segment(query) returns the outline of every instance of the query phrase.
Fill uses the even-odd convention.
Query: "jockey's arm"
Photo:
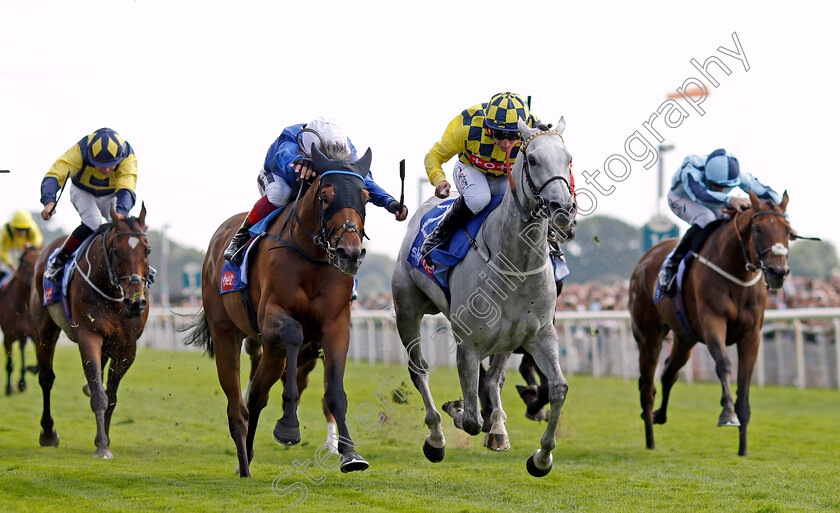
[[[445,174],[442,169],[442,165],[456,155],[463,149],[468,133],[469,127],[463,126],[460,116],[452,120],[447,127],[440,141],[436,142],[425,157],[424,162],[425,168],[431,184],[436,187],[436,193],[440,197],[444,197],[449,194],[441,196],[438,192],[437,188],[440,183],[446,181]]]
[[[377,206],[387,209],[390,213],[395,214],[396,220],[401,221],[407,217],[407,209],[403,204],[402,211],[396,211],[399,207],[399,202],[389,194],[380,186],[376,184],[372,177],[372,172],[369,172],[365,179],[365,188],[370,195],[370,202]]]

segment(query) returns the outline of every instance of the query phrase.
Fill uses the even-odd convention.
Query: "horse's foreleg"
[[[6,350],[7,360],[6,364],[7,378],[5,390],[5,395],[11,395],[12,391],[11,382],[11,378],[13,370],[12,352],[11,347],[12,349],[11,341],[5,341],[5,335],[4,340],[6,343]]]
[[[489,400],[492,412],[490,415],[490,420],[491,424],[489,432],[485,438],[485,447],[491,450],[502,451],[509,449],[510,445],[508,434],[505,427],[505,423],[507,418],[502,406],[501,397],[501,387],[504,377],[504,368],[509,358],[511,353],[495,354],[485,378],[485,384],[484,393]]]
[[[322,399],[322,410],[324,414],[327,426],[327,433],[325,445],[328,449],[329,453],[336,454],[338,453],[338,431],[335,417],[332,414],[327,406],[326,398],[325,395]],[[327,375],[325,371],[324,376],[324,388],[326,391],[327,383]]]
[[[668,357],[661,379],[662,387],[662,401],[659,409],[653,412],[653,422],[657,424],[664,424],[667,420],[667,408],[671,389],[678,377],[680,369],[683,367],[690,357],[695,342],[686,338],[675,336],[674,342],[671,353]]]
[[[747,427],[750,420],[750,415],[749,392],[751,381],[761,339],[760,330],[756,333],[746,335],[738,345],[738,383],[737,398],[734,405],[740,423],[739,430],[739,449],[738,454],[741,456],[747,456]]]
[[[722,394],[720,403],[723,408],[717,424],[719,426],[739,426],[740,423],[734,409],[730,386],[732,367],[730,360],[726,352],[724,343],[725,337],[725,325],[724,321],[720,321],[719,323],[724,333],[711,332],[706,335],[705,340],[709,351],[716,364],[716,372],[722,387]]]
[[[261,412],[267,404],[271,388],[282,376],[285,366],[285,353],[279,348],[269,345],[263,353],[259,360],[259,364],[249,383],[249,390],[247,402],[247,409],[249,413],[249,418],[246,445],[249,462],[253,457],[253,444]]]
[[[655,386],[654,379],[661,349],[662,340],[667,332],[662,332],[657,321],[647,321],[644,326],[639,325],[639,320],[634,318],[632,325],[633,334],[638,346],[640,375],[639,382],[640,401],[642,409],[641,416],[645,425],[646,448],[651,450],[655,448],[653,428],[653,411],[655,395]]]
[[[134,341],[125,345],[124,349],[124,354],[117,358],[112,359],[109,370],[106,393],[108,400],[107,407],[105,413],[105,434],[110,440],[110,425],[113,412],[117,403],[117,393],[121,380],[134,361],[136,356],[136,346]],[[106,359],[103,357],[102,373],[104,373],[104,364]]]
[[[283,416],[277,421],[274,431],[274,437],[277,442],[286,445],[295,445],[301,441],[299,422],[297,415],[297,405],[299,398],[299,393],[297,382],[298,357],[303,341],[303,331],[301,325],[284,311],[276,307],[273,311],[268,311],[262,323],[261,330],[264,343],[276,349],[285,348],[286,356],[286,374],[283,395]]]
[[[541,371],[545,374],[548,381],[550,408],[546,429],[541,439],[541,447],[528,460],[526,466],[529,473],[536,477],[542,477],[549,473],[552,467],[552,452],[556,444],[556,432],[561,412],[568,390],[568,384],[560,368],[556,330],[549,323],[538,335],[526,349],[532,354]]]
[[[20,379],[18,383],[18,390],[22,392],[26,390],[27,387],[25,379],[25,375],[27,368],[25,362],[25,348],[27,340],[27,336],[23,335],[19,341],[20,351],[20,358],[21,364]]]
[[[357,453],[346,422],[347,400],[343,383],[346,361],[346,357],[349,346],[349,328],[342,322],[337,322],[324,328],[324,356],[325,390],[324,398],[328,409],[335,419],[338,435],[338,451],[341,455],[340,470],[345,473],[353,471],[362,471],[368,468],[369,464],[361,455]]]
[[[90,393],[90,405],[96,420],[97,431],[95,439],[96,450],[93,457],[108,459],[114,457],[109,448],[110,442],[106,428],[105,413],[108,406],[108,398],[102,381],[102,350],[103,340],[101,336],[86,329],[83,324],[76,329],[79,341],[79,348],[84,372]]]

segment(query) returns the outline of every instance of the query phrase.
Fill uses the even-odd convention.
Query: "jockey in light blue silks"
[[[689,250],[699,251],[706,238],[718,223],[710,225],[712,221],[724,218],[723,207],[729,207],[739,212],[749,209],[751,205],[750,199],[728,195],[737,187],[748,193],[751,192],[761,199],[778,204],[782,201],[780,195],[772,189],[764,185],[749,173],[741,171],[738,160],[723,149],[717,149],[707,156],[690,155],[684,159],[680,168],[673,177],[670,191],[667,197],[669,206],[676,215],[690,224],[691,226],[675,249],[659,276],[659,283],[665,293],[672,297],[676,291],[675,279],[680,261],[685,257]]]
[[[290,202],[296,190],[295,185],[299,178],[305,180],[314,177],[316,173],[310,157],[301,148],[311,149],[312,144],[317,144],[320,150],[324,150],[323,144],[344,146],[354,161],[357,159],[355,148],[336,120],[319,117],[305,124],[296,124],[285,128],[267,152],[263,167],[258,176],[258,186],[261,197],[256,203],[231,241],[224,254],[224,258],[239,266],[244,255],[240,250],[250,239],[249,229],[276,209]],[[364,186],[370,195],[370,200],[374,205],[385,208],[400,222],[407,218],[407,209],[404,205],[398,212],[401,204],[374,182],[370,172],[364,180]]]

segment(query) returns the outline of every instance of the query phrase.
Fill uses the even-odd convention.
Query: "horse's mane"
[[[352,157],[352,153],[348,145],[343,143],[332,141],[325,141],[319,147],[320,151],[328,158],[332,160],[336,160],[351,161]]]

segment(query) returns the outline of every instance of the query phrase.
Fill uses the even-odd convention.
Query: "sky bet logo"
[[[222,289],[226,291],[232,290],[234,284],[235,278],[233,270],[225,273],[222,277]]]

